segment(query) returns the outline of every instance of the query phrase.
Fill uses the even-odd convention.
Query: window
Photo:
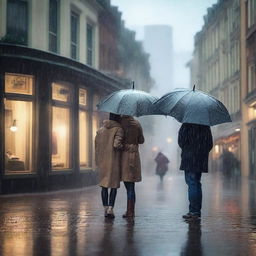
[[[95,94],[93,97],[93,108],[92,125],[92,136],[93,142],[92,140],[93,148],[93,167],[95,164],[95,144],[94,142],[97,130],[100,128],[100,120],[99,115],[97,109],[97,104],[99,103],[100,99],[99,95]]]
[[[9,42],[14,43],[20,44],[27,45],[28,41],[28,5],[27,1],[19,0],[8,0],[7,5],[7,33],[6,38]]]
[[[4,101],[5,114],[4,118],[5,122],[5,130],[4,135],[5,141],[4,145],[5,159],[5,174],[21,174],[33,172],[33,143],[33,99],[34,101],[33,92],[33,86],[34,80],[32,76],[28,76],[15,74],[5,74],[5,103]]]
[[[58,25],[59,19],[59,0],[50,0],[49,5],[49,51],[50,51],[57,53],[58,51],[58,37],[59,29]]]
[[[71,14],[71,58],[76,59],[78,59],[78,37],[79,37],[78,33],[79,29],[79,15],[72,11]]]
[[[253,127],[249,128],[249,150],[250,168],[250,177],[254,179],[255,179],[256,175],[256,142],[256,127]]]
[[[88,24],[87,25],[87,34],[86,32],[87,36],[87,64],[91,66],[94,66],[94,27],[92,25]]]
[[[79,89],[79,144],[80,168],[85,168],[90,166],[89,155],[89,147],[90,143],[89,138],[89,118],[88,111],[87,94],[87,90],[83,89]]]
[[[248,14],[248,28],[252,27],[255,23],[256,25],[256,4],[255,0],[248,0],[247,6],[248,10],[247,12]]]
[[[70,118],[71,106],[71,94],[70,87],[66,85],[62,84],[52,83],[52,97],[53,101],[52,112],[52,145],[51,149],[52,155],[52,169],[57,170],[70,169],[71,167],[71,122]]]
[[[248,68],[248,93],[249,93],[255,89],[256,89],[256,69],[255,65],[249,65]]]

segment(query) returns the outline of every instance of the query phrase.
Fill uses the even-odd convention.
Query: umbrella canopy
[[[154,103],[154,110],[156,114],[168,115],[172,116],[180,122],[183,123],[192,123],[211,126],[227,122],[232,122],[229,114],[224,104],[212,96],[199,90],[195,90],[194,86],[193,90],[189,89],[178,89],[163,96],[158,101]]]
[[[134,116],[140,116],[154,114],[152,113],[153,109],[153,103],[159,98],[157,98],[153,96],[148,93],[138,90],[130,89],[126,89],[128,90],[121,90],[114,92],[101,101],[97,106],[99,110],[107,112],[115,113],[116,114]]]

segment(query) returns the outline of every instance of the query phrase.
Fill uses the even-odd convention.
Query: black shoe
[[[186,213],[188,214],[183,215],[182,218],[187,219],[191,218],[192,214],[190,213]]]
[[[198,220],[202,217],[200,215],[191,213],[186,213],[188,214],[181,216],[186,220]]]

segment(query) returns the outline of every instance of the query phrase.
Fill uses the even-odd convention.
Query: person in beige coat
[[[103,205],[105,210],[105,217],[115,218],[113,210],[114,207],[117,190],[120,186],[121,176],[121,150],[123,147],[122,141],[123,143],[124,132],[121,126],[120,121],[121,117],[118,115],[110,113],[109,120],[105,120],[102,127],[98,130],[95,139],[95,161],[98,168],[99,174],[99,184],[102,188],[101,192],[102,200]],[[110,188],[110,193],[109,195],[108,188]]]
[[[123,181],[127,191],[127,210],[123,217],[126,218],[130,217],[134,217],[135,213],[134,212],[136,195],[135,197],[135,182],[140,182],[142,178],[141,177],[141,167],[139,151],[139,144],[144,144],[144,138],[142,128],[139,122],[130,116],[122,116],[121,124],[124,131],[123,149],[122,153],[121,164],[121,180]]]

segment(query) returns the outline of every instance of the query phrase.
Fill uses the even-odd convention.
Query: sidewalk
[[[118,192],[115,210],[116,218],[112,220],[106,220],[103,216],[103,210],[100,199],[100,188],[93,187],[77,190],[53,192],[42,194],[0,196],[0,256],[20,256],[41,255],[45,256],[98,255],[161,256],[170,255],[217,256],[228,255],[237,256],[256,255],[256,209],[255,184],[244,181],[239,185],[222,182],[221,177],[203,174],[203,190],[204,194],[202,218],[201,222],[188,224],[182,220],[182,214],[186,213],[188,208],[187,191],[183,176],[166,176],[162,185],[157,176],[145,177],[142,183],[136,184],[137,198],[135,221],[128,221],[122,218],[126,205],[126,196],[123,186]]]

